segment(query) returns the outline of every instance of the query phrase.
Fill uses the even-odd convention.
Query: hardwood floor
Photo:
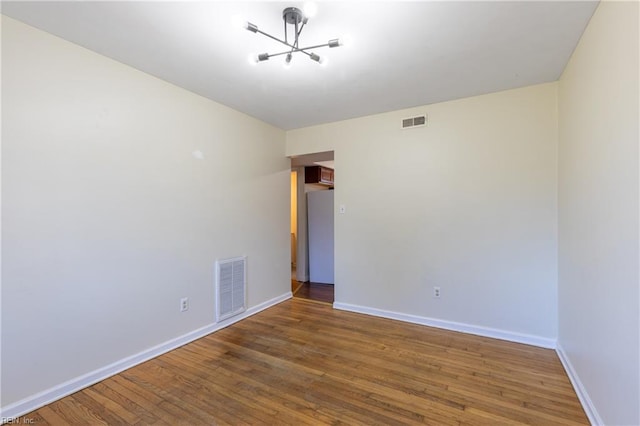
[[[334,286],[330,284],[323,284],[306,282],[301,283],[292,279],[292,292],[295,297],[331,304],[334,302]]]
[[[555,352],[539,348],[335,310],[329,306],[294,298],[226,328],[126,371],[42,408],[23,417],[33,424],[153,424],[157,425],[240,424],[337,424],[374,425],[427,424],[440,425],[589,424]]]

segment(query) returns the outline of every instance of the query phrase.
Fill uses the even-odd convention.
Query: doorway
[[[322,180],[318,182],[309,177],[314,168],[330,174],[333,178],[335,169],[333,158],[334,152],[326,152],[299,156],[291,158],[291,282],[294,297],[322,303],[334,303],[335,287],[333,269],[334,254],[333,243],[333,219],[335,212],[333,205],[333,181]],[[321,203],[327,203],[327,199],[331,199],[329,207]],[[330,236],[330,243],[324,241],[326,236]],[[308,176],[305,180],[305,168],[310,168],[307,172]],[[324,218],[317,219],[324,213]],[[318,226],[325,227],[318,230]],[[310,204],[308,199],[313,199]]]

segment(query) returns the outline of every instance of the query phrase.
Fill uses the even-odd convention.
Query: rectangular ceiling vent
[[[246,257],[231,258],[233,259],[219,260],[216,263],[216,320],[218,322],[236,315],[246,310]]]
[[[402,119],[401,124],[401,128],[404,129],[419,127],[423,127],[426,126],[427,120],[427,116],[426,114],[424,115]]]

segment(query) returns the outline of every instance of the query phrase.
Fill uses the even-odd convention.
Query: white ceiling
[[[352,45],[317,51],[329,60],[327,66],[320,66],[301,54],[294,56],[291,69],[283,69],[284,57],[273,58],[266,62],[250,65],[247,58],[250,53],[278,52],[283,50],[278,43],[233,25],[233,16],[240,16],[275,36],[283,37],[282,9],[289,6],[302,7],[303,2],[106,2],[84,1],[50,2],[2,2],[2,13],[73,42],[284,129],[291,129],[552,81],[558,79],[598,2],[517,1],[501,2],[493,1],[449,2],[347,1],[317,2],[318,11],[301,34],[301,46],[324,43],[330,39],[349,35]]]

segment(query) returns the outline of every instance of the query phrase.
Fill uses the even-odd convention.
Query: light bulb
[[[251,53],[251,54],[248,55],[247,60],[249,64],[254,66],[259,62],[256,54]]]
[[[232,24],[234,28],[241,29],[246,29],[246,22],[247,21],[243,20],[242,16],[236,14],[232,16],[231,21]]]
[[[303,12],[306,18],[311,18],[315,16],[317,12],[317,6],[315,2],[306,2],[303,8]]]
[[[341,45],[347,47],[352,47],[354,43],[353,39],[351,35],[348,34],[340,38]]]

